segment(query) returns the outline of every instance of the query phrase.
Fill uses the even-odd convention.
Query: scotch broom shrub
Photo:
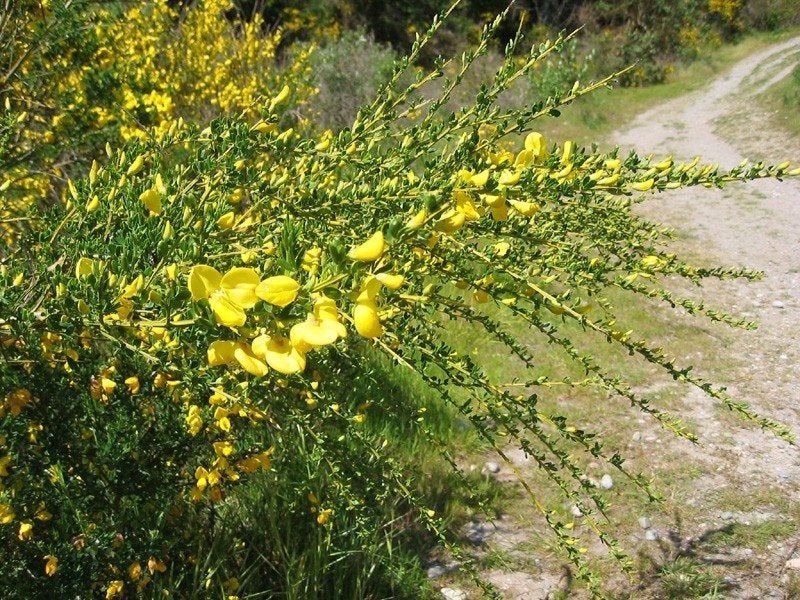
[[[413,522],[472,570],[437,508],[418,490],[421,468],[399,458],[397,447],[415,438],[436,449],[466,490],[470,481],[457,462],[458,434],[445,443],[431,397],[444,404],[508,465],[507,448],[521,448],[626,570],[631,564],[603,516],[608,503],[579,467],[586,456],[607,461],[649,498],[658,497],[645,476],[631,471],[596,433],[539,404],[539,392],[555,386],[594,386],[681,436],[692,438],[681,420],[632,390],[623,377],[572,343],[576,325],[707,394],[711,400],[791,440],[791,432],[733,399],[618,322],[608,292],[619,289],[737,327],[748,323],[665,289],[666,278],[756,277],[751,271],[693,266],[668,250],[665,230],[630,210],[641,196],[689,186],[713,187],[750,179],[799,175],[788,166],[742,165],[726,173],[711,165],[586,148],[568,140],[551,142],[535,132],[537,121],[612,79],[579,86],[520,109],[500,109],[496,97],[561,48],[564,39],[533,45],[519,61],[520,35],[507,45],[503,64],[464,109],[447,113],[441,109],[502,22],[503,14],[485,27],[476,47],[460,56],[453,77],[443,77],[444,66],[415,71],[410,86],[398,85],[442,22],[439,18],[394,67],[392,78],[346,129],[312,138],[278,124],[292,91],[284,87],[258,104],[258,121],[220,117],[204,127],[187,120],[151,135],[108,146],[107,157],[67,186],[66,200],[43,209],[0,264],[0,545],[0,593],[5,597],[150,596],[162,588],[177,596],[255,597],[272,594],[301,598],[392,594],[412,562],[395,560],[394,541]],[[526,371],[513,385],[485,374],[485,356],[462,353],[444,341],[445,317],[484,328]],[[580,576],[597,595],[599,587],[587,561],[589,542],[516,471],[525,493]],[[509,321],[547,341],[584,371],[585,377],[546,376]],[[388,388],[377,355],[429,391],[412,402]],[[265,509],[297,530],[263,528]],[[426,99],[415,92],[434,81],[442,85],[438,98]],[[292,574],[308,569],[322,575],[292,587]],[[402,438],[372,423],[391,418]],[[471,571],[488,595],[494,590]]]

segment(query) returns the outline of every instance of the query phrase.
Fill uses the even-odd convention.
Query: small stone
[[[579,507],[573,505],[571,509],[571,513],[574,517],[579,518],[583,516],[583,514]]]
[[[777,300],[772,302],[772,306],[775,308],[782,309],[786,306],[785,305],[782,301]]]
[[[646,530],[650,529],[652,525],[650,520],[647,516],[643,516],[638,519],[638,523],[641,528]]]
[[[734,514],[731,512],[728,511],[721,513],[720,518],[724,521],[732,521],[734,518]]]
[[[800,570],[800,558],[789,559],[785,564],[786,569],[796,570]]]
[[[484,468],[486,472],[494,474],[498,473],[501,469],[500,465],[496,462],[491,461],[485,463]]]
[[[447,564],[443,564],[437,562],[428,567],[427,572],[427,577],[430,579],[435,579],[443,576],[459,568],[459,563],[455,562]]]
[[[659,537],[657,532],[653,529],[649,529],[645,531],[645,540],[650,541],[654,541],[658,540]]]
[[[440,589],[440,595],[447,600],[467,600],[467,594],[465,591],[455,588],[444,587]]]
[[[439,564],[435,564],[427,569],[427,577],[430,579],[435,579],[441,577],[447,573],[447,568],[443,565]]]
[[[608,474],[604,474],[600,481],[600,486],[604,489],[611,489],[614,485],[612,477]]]
[[[643,438],[643,437],[642,433],[637,431],[633,434],[632,439],[635,442],[641,442]]]

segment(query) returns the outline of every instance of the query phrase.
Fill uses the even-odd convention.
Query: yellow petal
[[[222,278],[220,282],[220,286],[227,294],[231,300],[243,308],[252,308],[259,299],[255,292],[256,288],[259,284],[259,276],[253,268],[235,267],[228,271]]]
[[[268,373],[269,369],[267,365],[253,353],[250,348],[243,344],[239,344],[234,350],[234,357],[244,370],[257,377],[262,377]]]
[[[404,284],[405,280],[403,276],[394,274],[384,273],[375,274],[375,278],[389,289],[396,290],[400,288]]]
[[[255,294],[263,300],[269,303],[282,308],[292,303],[297,297],[300,287],[298,282],[290,277],[281,275],[267,278],[259,283],[255,289]]]
[[[503,221],[507,219],[508,213],[507,205],[504,202],[502,205],[496,206],[491,207],[492,218],[497,221]]]
[[[521,169],[530,166],[535,160],[536,156],[533,151],[528,149],[524,149],[517,154],[514,164],[516,168]]]
[[[466,217],[463,213],[455,211],[450,211],[434,224],[434,229],[446,233],[452,233],[460,229],[466,221]]]
[[[456,203],[456,210],[464,215],[465,219],[468,221],[478,220],[482,216],[481,209],[477,207],[471,196],[465,192],[455,191],[454,196]]]
[[[75,272],[75,276],[79,279],[87,276],[91,274],[94,262],[90,259],[85,257],[81,257],[76,263]]]
[[[384,237],[382,231],[378,230],[368,239],[363,243],[354,247],[349,251],[348,255],[352,260],[364,262],[371,262],[377,260],[383,254],[385,247]]]
[[[360,303],[365,302],[374,303],[377,297],[377,295],[380,289],[381,283],[375,276],[370,275],[365,280],[361,287],[356,301]]]
[[[210,266],[206,265],[195,265],[190,271],[188,279],[188,286],[193,300],[207,299],[212,293],[220,288],[222,276],[217,270]]]
[[[231,211],[224,214],[218,218],[217,223],[221,229],[228,229],[232,228],[235,224],[236,216],[235,212]]]
[[[293,345],[298,346],[320,347],[334,343],[338,339],[337,328],[333,325],[333,321],[320,319],[312,314],[305,321],[295,324],[291,329],[290,334],[290,338]]]
[[[375,305],[367,303],[359,303],[354,307],[353,316],[356,329],[359,334],[366,338],[375,338],[380,336],[383,331]]]
[[[480,197],[482,201],[490,207],[494,207],[502,205],[505,201],[505,197],[502,195],[498,195],[482,194]]]
[[[127,171],[127,175],[134,175],[141,171],[144,165],[144,156],[140,155],[135,158],[133,162],[129,167]]]
[[[207,351],[208,362],[210,366],[218,366],[231,363],[235,359],[234,352],[238,346],[237,342],[221,340],[220,341],[211,342]]]
[[[541,159],[545,157],[547,153],[546,139],[543,135],[537,132],[532,132],[525,138],[525,149],[533,152],[536,159]]]
[[[243,326],[246,320],[246,315],[243,309],[229,298],[225,292],[218,290],[209,296],[209,303],[218,323],[230,327],[238,327]]]
[[[631,188],[635,190],[644,192],[648,191],[653,188],[654,182],[652,178],[642,182],[638,182],[631,184]]]
[[[154,188],[150,188],[140,195],[140,199],[148,210],[153,214],[160,214],[162,210],[161,194]]]
[[[512,207],[518,212],[524,216],[531,216],[539,211],[540,209],[539,205],[535,203],[512,200],[509,201]]]
[[[520,178],[521,172],[516,170],[511,170],[507,169],[502,172],[499,179],[499,185],[510,186],[516,184]]]
[[[475,175],[470,178],[470,183],[476,187],[481,188],[485,187],[488,181],[490,173],[490,169],[486,169]]]
[[[564,142],[562,154],[561,159],[561,163],[564,165],[570,164],[572,156],[574,149],[574,142],[570,140]]]
[[[415,230],[420,228],[424,222],[427,216],[426,210],[421,210],[413,217],[406,223],[406,227],[411,230]]]
[[[305,355],[296,348],[289,339],[279,336],[260,336],[253,341],[253,352],[264,358],[269,366],[279,372],[286,375],[302,372],[305,368],[306,362]]]

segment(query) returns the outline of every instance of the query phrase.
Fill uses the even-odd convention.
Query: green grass
[[[734,523],[714,534],[706,541],[706,546],[711,549],[719,549],[735,547],[745,547],[757,550],[764,550],[773,542],[787,538],[794,534],[797,529],[797,524],[790,520],[778,519],[747,525],[740,523]]]
[[[663,566],[657,574],[658,583],[661,591],[661,598],[672,600],[681,600],[723,598],[724,585],[722,579],[711,573],[693,559],[685,557],[679,557],[673,562]]]
[[[800,137],[800,120],[798,116],[800,112],[800,66],[798,66],[789,76],[765,94],[768,107],[774,111],[776,123],[784,129],[795,136]]]

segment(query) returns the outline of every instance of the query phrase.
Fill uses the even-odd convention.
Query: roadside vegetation
[[[521,557],[474,553],[462,536],[469,524],[514,512],[535,523],[533,541],[595,596],[617,572],[657,574],[668,598],[719,593],[721,581],[683,555],[647,565],[626,555],[623,522],[597,487],[598,465],[614,473],[621,499],[640,510],[653,504],[676,479],[699,476],[692,468],[647,470],[647,457],[633,449],[633,469],[625,461],[628,419],[647,417],[687,441],[695,435],[675,405],[675,380],[704,391],[707,400],[787,440],[794,434],[703,378],[663,348],[687,345],[708,356],[714,348],[703,327],[748,328],[749,321],[672,294],[668,282],[757,277],[746,269],[701,267],[670,252],[671,233],[631,211],[632,200],[656,191],[800,175],[797,165],[747,165],[726,173],[711,165],[632,155],[590,146],[655,100],[681,92],[778,34],[744,32],[783,23],[735,0],[653,3],[649,13],[635,3],[540,3],[485,17],[473,2],[451,12],[443,3],[287,2],[106,3],[27,0],[1,13],[0,221],[4,235],[0,266],[0,593],[4,597],[104,597],[335,598],[434,597],[426,569],[432,559],[460,563],[452,577],[489,596],[497,592],[480,571]],[[718,533],[708,544],[765,543],[794,529],[770,523]],[[533,467],[504,486],[481,467],[488,456],[513,472],[512,449]],[[715,50],[691,46],[708,33],[715,33]],[[588,23],[585,34],[558,33],[580,21]],[[661,506],[678,509],[681,498],[666,498]],[[646,59],[628,70],[632,55]]]

